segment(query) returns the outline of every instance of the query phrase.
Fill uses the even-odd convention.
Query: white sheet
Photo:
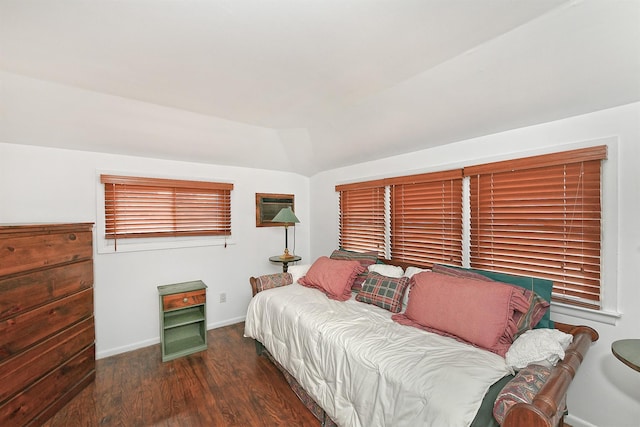
[[[259,340],[280,364],[284,366],[338,425],[347,427],[400,426],[469,426],[473,420],[485,393],[494,382],[509,373],[503,357],[450,339],[393,322],[388,311],[352,300],[344,302],[333,301],[317,290],[306,288],[295,284],[258,293],[252,300],[248,308],[245,327],[245,336]]]

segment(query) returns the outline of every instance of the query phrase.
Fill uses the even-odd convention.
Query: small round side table
[[[282,263],[283,271],[285,274],[288,270],[288,263],[293,262],[300,261],[302,258],[299,256],[293,256],[289,258],[284,259],[282,258],[278,255],[274,256],[270,256],[269,261],[278,263]]]
[[[611,348],[614,355],[625,364],[635,370],[640,372],[640,339],[625,339],[613,342]]]

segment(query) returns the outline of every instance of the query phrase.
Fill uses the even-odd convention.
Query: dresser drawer
[[[10,234],[5,228],[0,235],[0,276],[26,272],[30,270],[49,267],[59,264],[65,264],[81,260],[90,260],[93,254],[92,243],[92,231],[65,231],[31,235],[25,235],[17,233]]]
[[[85,348],[94,343],[94,318],[90,317],[31,347],[27,350],[5,361],[0,363],[0,402],[3,402],[31,385],[47,373],[54,370]]]
[[[91,345],[83,350],[36,382],[30,387],[19,393],[11,399],[0,405],[0,426],[26,426],[41,425],[74,396],[78,391],[76,385],[84,386],[95,377],[95,345]],[[63,392],[72,390],[75,388],[77,392],[69,394]]]
[[[197,290],[193,291],[166,295],[162,297],[163,301],[163,306],[164,310],[169,310],[182,308],[194,305],[201,304],[205,303],[206,297],[206,290]]]
[[[38,307],[56,299],[90,288],[93,283],[93,265],[92,260],[86,260],[77,263],[55,266],[49,269],[33,271],[22,275],[14,276],[5,279],[0,276],[0,320]]]
[[[27,349],[34,344],[67,328],[79,321],[93,316],[93,287],[74,294],[70,295],[37,308],[6,319],[0,322],[0,362],[13,356]]]

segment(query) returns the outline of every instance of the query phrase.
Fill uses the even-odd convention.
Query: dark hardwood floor
[[[48,427],[133,426],[317,426],[321,425],[296,397],[279,371],[266,357],[256,355],[253,339],[243,338],[244,322],[208,331],[208,351],[162,363],[159,345],[98,360],[96,364],[96,380],[85,389],[44,425]]]

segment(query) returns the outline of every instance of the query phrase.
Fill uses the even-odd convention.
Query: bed
[[[419,299],[420,280],[440,278],[440,273],[418,271],[415,277],[379,274],[387,267],[364,267],[360,260],[352,261],[361,265],[360,269],[354,268],[347,280],[352,280],[348,288],[335,287],[332,294],[309,282],[320,260],[333,272],[322,279],[336,282],[335,267],[346,268],[346,263],[336,264],[337,260],[322,257],[311,266],[291,266],[290,273],[267,276],[262,287],[256,278],[251,279],[254,296],[249,305],[245,325],[245,336],[255,339],[259,352],[263,351],[281,369],[296,392],[324,425],[355,426],[523,426],[547,426],[562,425],[567,390],[592,342],[597,340],[597,333],[589,327],[556,324],[553,330],[568,333],[572,339],[563,349],[563,359],[547,366],[528,365],[515,372],[498,343],[492,350],[449,333],[437,333],[407,317],[411,312],[412,298]],[[363,296],[370,282],[381,281],[413,288],[407,299],[406,291],[393,302],[388,297],[383,303],[371,304]],[[447,284],[472,282],[475,286],[482,286],[480,281],[464,272],[464,278],[445,277]],[[452,284],[446,295],[456,295]],[[438,322],[447,317],[446,313],[437,316]],[[351,286],[360,279],[360,289]],[[514,390],[522,395],[514,398]],[[441,283],[432,289],[442,289]],[[394,311],[387,309],[395,303]],[[502,412],[496,417],[496,408]]]

